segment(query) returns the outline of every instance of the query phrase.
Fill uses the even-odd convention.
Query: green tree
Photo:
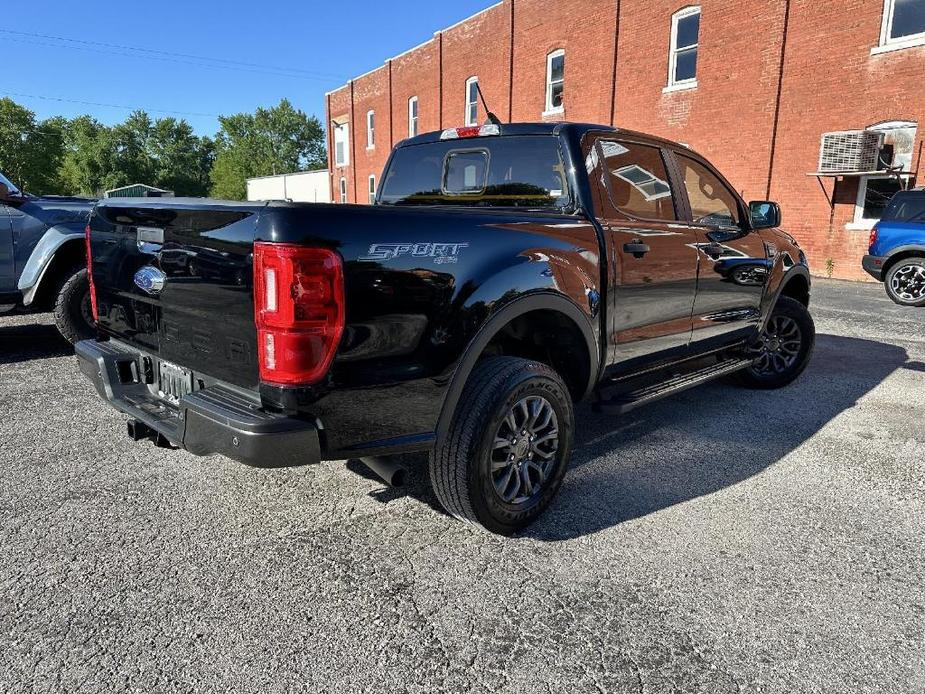
[[[55,118],[37,123],[33,112],[8,98],[1,98],[0,103],[0,170],[14,182],[25,190],[36,193],[59,193],[61,186],[58,176],[58,171],[64,150],[64,131],[65,119]]]
[[[90,116],[80,116],[68,122],[65,131],[65,147],[59,171],[59,177],[62,187],[71,194],[98,195],[105,189],[107,180],[115,164],[114,145],[111,130]]]
[[[165,118],[156,121],[151,129],[148,142],[149,152],[153,166],[153,185],[170,190],[181,196],[207,196],[214,149],[211,139],[196,136],[187,121]]]
[[[288,100],[282,99],[278,105],[268,109],[260,108],[253,114],[242,113],[218,118],[222,127],[216,137],[214,165],[211,172],[212,189],[211,194],[216,197],[243,200],[246,196],[246,178],[286,173],[326,167],[325,132],[318,119],[294,108]]]

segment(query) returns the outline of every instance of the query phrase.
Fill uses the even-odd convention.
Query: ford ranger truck
[[[254,466],[294,466],[328,460],[388,461],[394,454],[427,450],[432,484],[441,503],[455,517],[498,534],[523,530],[548,507],[560,487],[572,453],[576,403],[591,397],[599,410],[616,415],[699,384],[730,375],[747,388],[783,388],[803,372],[813,351],[815,330],[809,311],[810,278],[805,256],[791,236],[778,230],[781,209],[773,202],[746,203],[706,159],[676,143],[624,130],[580,124],[493,124],[421,135],[402,142],[391,152],[374,206],[166,199],[101,201],[87,226],[91,285],[99,337],[76,345],[81,368],[103,398],[129,417],[130,436],[204,455],[221,454]]]

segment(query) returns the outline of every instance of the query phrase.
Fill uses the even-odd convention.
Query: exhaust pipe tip
[[[387,485],[394,488],[404,487],[407,480],[407,468],[386,458],[380,457],[368,457],[359,459],[363,464],[380,478]]]
[[[154,433],[152,429],[142,422],[137,420],[129,420],[127,423],[127,431],[129,438],[136,442],[152,438]]]

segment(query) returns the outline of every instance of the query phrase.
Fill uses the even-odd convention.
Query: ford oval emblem
[[[150,265],[142,268],[134,274],[134,284],[145,292],[151,295],[158,295],[163,289],[167,279],[166,275],[159,269]]]

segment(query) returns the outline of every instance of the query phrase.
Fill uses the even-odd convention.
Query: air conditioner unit
[[[834,132],[822,134],[818,171],[825,173],[852,172],[869,172],[878,170],[878,160],[884,141],[884,133],[864,130]]]

